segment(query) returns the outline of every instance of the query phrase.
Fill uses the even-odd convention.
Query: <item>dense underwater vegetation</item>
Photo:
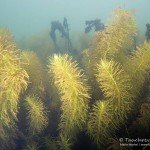
[[[10,32],[5,29],[0,29],[0,149],[5,150],[13,149],[24,150],[93,150],[110,149],[114,150],[129,149],[133,147],[124,147],[120,146],[119,138],[150,138],[150,84],[149,80],[150,76],[150,42],[142,40],[135,43],[135,36],[138,40],[138,31],[135,18],[132,12],[120,9],[116,9],[113,14],[104,30],[97,32],[91,40],[85,35],[80,36],[80,43],[72,51],[65,51],[66,46],[60,38],[58,43],[62,46],[62,51],[56,53],[55,47],[52,42],[47,42],[44,37],[33,37],[28,41],[19,43],[17,47]],[[21,45],[30,50],[20,50],[18,47]],[[143,146],[141,149],[147,148]]]

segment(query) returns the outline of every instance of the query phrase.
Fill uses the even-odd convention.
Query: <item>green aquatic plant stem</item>
[[[120,126],[126,122],[127,115],[129,114],[132,109],[134,101],[132,94],[132,87],[130,78],[123,69],[123,67],[118,63],[112,60],[111,61],[104,59],[102,59],[97,65],[97,73],[96,77],[99,84],[100,88],[104,94],[105,98],[105,100],[100,100],[95,104],[93,105],[91,114],[89,115],[88,128],[88,132],[94,141],[98,146],[103,143],[103,144],[107,142],[106,139],[111,138],[115,133],[119,126]]]
[[[71,150],[72,144],[69,139],[66,135],[60,135],[60,137],[58,141],[57,142],[59,149],[60,150]]]
[[[28,112],[27,118],[29,126],[29,135],[33,136],[38,134],[40,133],[47,127],[48,123],[48,119],[47,114],[45,110],[45,108],[41,100],[39,100],[39,98],[35,96],[28,96],[27,98],[26,96],[25,102],[25,106]]]
[[[128,55],[132,49],[134,44],[134,37],[136,36],[137,32],[136,25],[135,21],[134,16],[132,13],[125,10],[120,9],[116,9],[113,14],[113,15],[108,23],[108,24],[102,32],[97,32],[93,39],[92,43],[87,52],[86,53],[86,58],[87,56],[89,61],[88,63],[90,64],[88,64],[91,70],[95,73],[95,67],[96,63],[100,61],[102,59],[114,59],[118,62],[122,64],[123,63],[126,61]]]
[[[29,51],[25,50],[27,51],[22,51],[21,55],[22,61],[23,62],[22,67],[25,69],[29,76],[29,81],[28,88],[27,90],[29,95],[30,95],[34,94],[39,96],[42,99],[46,98],[44,97],[45,95],[45,91],[46,85],[45,86],[46,81],[44,80],[46,80],[44,76],[45,76],[45,72],[44,67],[40,60],[36,54],[36,53]]]
[[[124,67],[126,71],[130,76],[132,83],[134,86],[134,95],[139,95],[141,88],[142,88],[146,78],[147,75],[148,77],[148,73],[150,70],[150,44],[149,42],[145,42],[144,44],[139,46],[135,52],[128,60],[125,64]]]
[[[60,96],[60,97],[62,104],[61,109],[62,111],[61,118],[59,126],[60,130],[61,133],[67,135],[69,139],[70,138],[76,138],[76,134],[77,134],[79,130],[82,130],[86,122],[87,118],[88,101],[89,97],[88,91],[88,87],[86,83],[86,79],[82,71],[78,67],[77,62],[73,61],[71,57],[67,55],[54,55],[49,61],[49,74],[53,76],[54,83],[58,89]]]
[[[16,124],[18,120],[17,116],[18,112],[18,109],[19,97],[22,91],[26,89],[28,82],[28,75],[26,71],[21,67],[22,63],[20,58],[20,54],[12,38],[11,34],[7,31],[3,31],[0,35],[0,120],[1,120],[0,124],[1,128],[0,135],[0,142],[4,141],[6,147],[7,144],[9,148],[10,144],[11,146],[10,141],[12,141],[13,140],[17,126]]]
[[[92,111],[89,116],[88,127],[88,133],[95,143],[99,146],[103,143],[107,141],[107,139],[113,135],[118,126],[117,127],[117,122],[115,120],[115,115],[114,110],[111,103],[107,100],[99,100],[101,101],[97,101],[96,104],[93,105],[92,110]]]
[[[97,80],[99,84],[100,87],[104,93],[105,97],[111,101],[114,101],[115,105],[120,109],[124,106],[122,105],[132,102],[132,86],[130,80],[130,78],[123,69],[121,65],[113,61],[103,60],[101,60],[99,64],[97,66]]]

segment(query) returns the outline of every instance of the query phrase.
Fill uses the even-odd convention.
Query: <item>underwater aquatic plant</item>
[[[18,108],[19,96],[23,90],[27,88],[28,75],[25,70],[21,68],[22,63],[21,61],[19,52],[12,38],[10,33],[7,31],[3,30],[3,33],[1,30],[0,37],[0,120],[1,120],[0,124],[1,128],[0,135],[0,139],[1,143],[2,141],[6,142],[5,145],[9,145],[10,147],[9,139],[12,140],[11,134],[12,132],[12,135],[16,135],[14,133],[16,129],[17,116],[18,112]]]
[[[41,100],[39,100],[39,98],[35,96],[29,96],[27,97],[26,97],[25,101],[25,105],[28,112],[28,116],[27,117],[29,125],[29,135],[33,136],[38,134],[40,133],[47,127],[48,123],[47,112],[46,114],[45,108]]]
[[[106,142],[106,140],[114,134],[114,132],[117,128],[118,127],[115,120],[116,118],[115,119],[114,108],[113,110],[112,106],[109,101],[105,100],[103,101],[97,101],[96,104],[93,105],[92,110],[92,111],[89,116],[88,126],[88,130],[87,130],[89,134],[94,141],[99,147],[101,143]]]
[[[123,69],[121,65],[120,64],[115,62],[116,61],[101,60],[99,64],[97,66],[97,80],[99,84],[99,85],[103,92],[106,98],[110,100],[110,101],[114,101],[114,102],[119,109],[121,109],[121,111],[123,111],[122,106],[124,106],[125,103],[127,103],[131,102],[132,98],[132,86],[130,82],[130,78],[129,77]],[[127,108],[126,106],[125,104],[125,108]]]
[[[141,89],[143,85],[147,75],[150,70],[150,44],[149,42],[145,42],[145,43],[137,48],[137,52],[136,50],[134,54],[133,52],[133,56],[131,56],[125,64],[124,67],[129,75],[130,75],[132,82],[133,86],[134,84],[134,91],[136,96],[140,91],[140,89]]]
[[[56,110],[58,112],[58,107],[61,103],[61,114],[59,126],[60,131],[59,140],[57,141],[54,139],[46,138],[42,148],[52,149],[69,150],[73,148],[73,144],[76,143],[77,136],[80,131],[87,131],[93,141],[97,144],[99,149],[103,146],[109,143],[108,139],[117,134],[118,130],[122,129],[125,122],[134,119],[131,110],[136,109],[136,105],[140,105],[139,103],[135,104],[141,91],[148,74],[150,70],[150,43],[146,42],[134,50],[134,36],[136,36],[136,28],[134,18],[131,13],[126,12],[128,11],[117,9],[111,21],[104,31],[97,33],[93,42],[89,48],[83,52],[84,59],[83,63],[90,83],[92,87],[92,100],[90,104],[92,110],[87,118],[88,110],[89,88],[87,85],[87,81],[82,70],[78,66],[77,62],[67,55],[55,55],[49,59],[49,73],[51,80],[54,84],[51,88],[49,97],[45,94],[47,86],[47,78],[40,60],[34,52],[23,51],[20,58],[20,54],[10,36],[9,33],[0,30],[0,147],[5,139],[5,144],[10,144],[7,139],[7,138],[11,139],[15,134],[17,118],[19,96],[24,89],[28,87],[21,99],[25,98],[25,104],[27,111],[27,119],[29,127],[29,134],[31,135],[31,139],[38,134],[39,134],[48,126],[48,120],[47,113],[44,106],[43,100],[50,98],[51,108]],[[148,102],[141,105],[141,115],[137,122],[147,130],[149,130],[149,102]],[[44,48],[42,43],[44,40],[42,39],[36,46],[36,42],[32,45],[34,50],[38,49],[38,55],[43,57],[41,58],[45,64],[46,57],[50,44],[46,44],[46,54],[42,55],[39,51]],[[113,139],[111,145],[108,149],[121,149],[118,140]],[[39,149],[38,144],[30,142],[27,147],[29,149]],[[87,48],[87,43],[88,39],[82,39],[82,47]],[[60,38],[62,49],[66,48],[64,41]],[[58,102],[58,93],[60,96],[61,101]],[[26,84],[29,77],[29,85]],[[55,114],[53,118],[57,121]],[[56,128],[56,122],[53,120],[55,126]],[[95,104],[95,100],[99,100]]]
[[[125,61],[126,61],[126,56],[132,48],[134,44],[134,38],[136,34],[136,27],[134,19],[134,16],[129,12],[121,9],[117,9],[114,13],[108,24],[105,29],[101,32],[97,32],[96,36],[94,37],[93,41],[86,54],[90,63],[90,69],[94,71],[92,72],[95,73],[95,67],[96,63],[100,61],[100,59],[106,58],[109,59],[114,59],[121,63]]]
[[[61,110],[62,110],[61,118],[60,122],[59,127],[61,131],[60,131],[63,135],[67,135],[68,138],[76,138],[76,134],[77,134],[79,130],[82,130],[84,125],[85,125],[87,117],[88,101],[89,96],[88,91],[88,87],[86,83],[86,79],[83,74],[81,70],[77,67],[77,63],[76,62],[72,60],[72,58],[67,55],[54,55],[54,57],[50,58],[49,63],[49,73],[52,77],[53,75],[54,83],[58,89],[59,93],[61,97],[60,98],[62,102]]]
[[[131,57],[131,51],[134,50],[134,38],[136,35],[136,27],[133,15],[127,11],[119,9],[115,11],[115,14],[110,23],[103,32],[98,32],[96,36],[92,45],[83,54],[85,57],[84,61],[84,65],[86,69],[87,74],[91,83],[94,92],[97,88],[95,83],[99,83],[99,93],[102,91],[105,97],[104,100],[100,100],[93,105],[93,109],[89,116],[88,125],[87,131],[91,137],[98,146],[105,143],[108,138],[112,137],[115,133],[127,120],[132,111],[137,95],[134,91],[135,90],[134,86],[138,84],[134,81],[140,80],[139,83],[145,80],[147,70],[149,70],[149,47],[148,43],[146,43],[140,47],[140,54],[138,49]],[[62,104],[61,108],[62,112],[60,124],[60,134],[67,137],[67,139],[72,140],[72,137],[76,137],[76,134],[83,125],[81,122],[85,116],[81,110],[85,110],[84,105],[81,105],[81,99],[88,98],[87,89],[85,95],[85,90],[82,91],[83,87],[80,87],[85,84],[86,83],[82,83],[78,76],[81,73],[77,73],[76,64],[72,63],[72,60],[66,55],[54,55],[49,64],[49,74],[53,76],[54,82],[60,93]],[[136,76],[138,73],[142,74],[142,81],[140,78],[136,78],[134,71],[137,69],[141,71],[136,71]],[[92,92],[92,98],[95,99],[94,95]],[[129,61],[130,65],[125,62]],[[142,87],[140,83],[138,87]],[[68,134],[72,132],[72,136]],[[80,97],[84,95],[85,97]],[[80,86],[78,85],[79,82]]]
[[[106,99],[105,101],[99,101],[95,104],[94,104],[92,112],[90,115],[88,123],[88,132],[97,144],[98,145],[101,143],[107,142],[105,140],[109,138],[114,134],[118,127],[126,121],[127,115],[130,111],[132,107],[133,102],[132,90],[132,86],[130,83],[130,79],[129,77],[123,69],[120,64],[119,64],[114,61],[109,61],[104,59],[104,60],[99,61],[101,62],[97,65],[97,80],[102,91],[103,92]]]
[[[94,87],[91,92],[92,92],[92,97],[93,95],[95,99],[97,96],[99,100],[101,97],[100,90],[97,84],[97,82],[95,76],[94,76],[97,72],[96,64],[102,59],[114,60],[122,65],[123,63],[127,61],[127,58],[130,52],[133,48],[134,42],[134,38],[136,35],[136,25],[135,23],[133,14],[127,11],[120,9],[118,9],[114,11],[113,15],[108,24],[103,31],[99,32],[97,32],[92,41],[90,44],[89,48],[84,50],[83,55],[83,65],[85,69],[86,73],[89,77],[90,84]]]
[[[71,147],[72,145],[70,141],[67,137],[68,136],[64,135],[61,134],[59,138],[58,143],[59,150],[71,150]]]
[[[99,89],[99,85],[97,81],[96,82],[96,77],[95,75],[96,69],[94,69],[90,60],[88,57],[88,50],[90,49],[85,49],[82,54],[82,64],[84,65],[82,65],[86,74],[88,78],[88,83],[91,87],[90,91],[92,99],[101,99],[102,97],[102,93],[100,87]]]
[[[147,133],[149,133],[150,129],[150,100],[148,100],[148,101],[142,104],[141,106],[140,113],[140,117],[138,119],[139,125],[143,127],[145,130],[146,128]]]
[[[54,139],[50,137],[45,137],[44,140],[46,142],[44,142],[46,146],[46,149],[51,150],[58,150],[57,143],[58,142]]]
[[[37,143],[35,142],[30,143],[32,144],[28,144],[24,150],[37,150],[38,148]]]
[[[22,67],[25,69],[29,76],[29,82],[27,91],[29,95],[30,95],[34,94],[38,96],[42,99],[44,99],[45,95],[46,82],[44,77],[45,73],[44,71],[44,67],[41,62],[39,58],[37,57],[36,53],[29,51],[22,51],[21,55],[22,57],[22,63],[23,61]]]
[[[133,14],[128,11],[127,11],[120,9],[116,9],[114,13],[109,25],[108,25],[104,31],[104,32],[97,33],[100,35],[98,35],[100,40],[98,43],[97,47],[97,51],[99,51],[102,55],[103,56],[108,58],[109,57],[114,57],[118,52],[127,51],[127,50],[132,48],[134,41],[134,37],[136,34],[136,25],[135,23]]]

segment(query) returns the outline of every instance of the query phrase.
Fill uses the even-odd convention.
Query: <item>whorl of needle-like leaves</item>
[[[129,114],[133,105],[132,87],[131,84],[129,76],[126,73],[123,69],[120,64],[119,64],[114,61],[109,61],[105,59],[102,59],[97,66],[97,80],[99,84],[99,85],[103,92],[105,97],[108,100],[97,102],[93,107],[92,113],[90,115],[88,123],[88,132],[95,142],[99,145],[98,143],[106,143],[105,139],[112,137],[112,136],[120,125],[124,123],[126,120],[127,115]]]
[[[95,104],[93,105],[92,114],[91,112],[89,116],[88,127],[88,133],[97,145],[99,146],[101,143],[106,142],[106,140],[114,134],[114,131],[118,128],[117,123],[115,119],[114,110],[112,106],[109,101],[105,100],[103,101],[99,101]]]
[[[97,32],[92,41],[89,48],[85,50],[83,54],[84,62],[83,62],[86,69],[86,71],[89,76],[91,82],[93,87],[95,87],[93,92],[92,90],[93,95],[100,96],[96,93],[101,93],[96,91],[100,90],[97,87],[94,75],[95,74],[97,69],[96,67],[96,63],[97,63],[102,59],[113,59],[122,64],[127,61],[127,57],[133,47],[134,43],[134,38],[136,34],[136,27],[133,14],[127,11],[119,9],[116,9],[114,13],[108,24],[103,31],[99,32]]]
[[[118,107],[121,109],[124,104],[127,104],[132,101],[132,85],[131,85],[129,76],[126,74],[121,65],[113,61],[103,60],[101,60],[99,64],[97,66],[97,72],[98,70],[97,76],[97,80],[106,98],[110,100],[111,101],[115,101],[113,102],[118,105],[115,106]]]
[[[37,150],[38,148],[38,144],[35,142],[33,142],[29,144],[28,143],[25,149],[23,150]]]
[[[37,95],[41,98],[44,99],[45,85],[44,75],[44,71],[43,67],[44,68],[40,60],[37,56],[36,53],[29,51],[24,51],[22,53],[22,57],[23,65],[22,67],[26,70],[29,76],[28,93],[32,95],[33,94]]]
[[[39,100],[39,98],[35,96],[29,96],[27,97],[26,97],[25,101],[25,105],[28,112],[27,118],[29,126],[29,135],[36,135],[40,133],[47,127],[48,123],[47,112],[46,114],[45,108],[41,100]]]
[[[27,86],[28,75],[27,74],[25,70],[21,68],[21,62],[19,52],[13,41],[11,36],[9,32],[4,30],[3,33],[1,30],[0,35],[0,124],[1,128],[0,133],[0,139],[4,139],[11,135],[11,133],[15,130],[17,118],[19,96],[22,90],[24,90]],[[5,142],[8,144],[9,146],[9,142]]]
[[[88,100],[89,96],[88,91],[88,87],[86,83],[86,80],[82,72],[78,67],[76,62],[72,60],[72,58],[67,55],[54,55],[54,57],[50,58],[49,63],[49,74],[53,76],[54,82],[60,93],[62,103],[61,110],[62,110],[61,119],[59,126],[60,130],[61,128],[61,133],[66,135],[70,138],[74,137],[75,138],[76,133],[83,128],[83,126],[85,123],[87,118]]]
[[[132,81],[132,83],[134,86],[134,90],[135,94],[139,93],[139,92],[143,85],[146,78],[146,76],[150,70],[150,44],[149,42],[145,42],[143,45],[139,46],[133,55],[130,59],[128,59],[127,63],[124,65],[127,72],[131,77]]]
[[[150,131],[150,98],[149,100],[141,105],[140,113],[140,117],[138,119],[140,125],[145,129],[146,129],[146,132],[149,133]]]
[[[70,144],[69,138],[65,135],[60,135],[59,140],[57,141],[59,149],[60,150],[71,150],[72,144],[71,142]]]
[[[46,149],[51,150],[58,150],[57,142],[56,139],[54,139],[49,136],[44,138],[44,142]]]
[[[132,13],[129,12],[121,9],[117,9],[114,13],[109,25],[106,28],[103,32],[99,32],[98,35],[100,37],[100,41],[98,43],[96,50],[100,52],[102,56],[107,57],[114,57],[117,53],[121,51],[125,51],[132,46],[133,46],[134,38],[133,38],[136,34],[136,28],[134,18],[132,14]]]
[[[90,49],[85,49],[82,54],[82,64],[84,68],[84,70],[86,74],[87,76],[88,74],[88,82],[91,86],[91,89],[90,90],[92,99],[101,99],[102,93],[100,90],[99,86],[96,80],[95,73],[95,69],[93,73],[93,67],[90,60],[89,61],[88,54],[88,50]]]
[[[133,14],[127,11],[120,9],[116,9],[118,10],[115,10],[113,15],[105,29],[101,32],[98,32],[94,38],[89,50],[87,54],[89,54],[87,56],[90,60],[92,67],[91,69],[94,69],[95,63],[96,62],[97,62],[102,58],[114,58],[118,61],[123,62],[126,60],[126,56],[128,52],[131,47],[133,48],[134,41],[134,37],[136,34],[136,27]]]

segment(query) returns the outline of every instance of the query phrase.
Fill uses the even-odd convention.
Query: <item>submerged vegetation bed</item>
[[[0,149],[5,150],[13,149],[38,150],[90,150],[111,149],[117,150],[125,148],[133,148],[131,147],[122,147],[120,143],[119,139],[129,138],[133,139],[140,138],[146,138],[150,137],[150,86],[149,82],[150,74],[150,42],[146,41],[143,43],[135,46],[135,37],[138,37],[135,19],[133,13],[117,8],[113,14],[107,26],[103,31],[97,32],[88,46],[84,45],[86,42],[83,36],[83,45],[79,47],[86,48],[78,51],[75,56],[73,53],[55,53],[55,47],[46,43],[37,43],[38,46],[33,46],[33,51],[27,50],[19,50],[8,30],[0,29]]]

